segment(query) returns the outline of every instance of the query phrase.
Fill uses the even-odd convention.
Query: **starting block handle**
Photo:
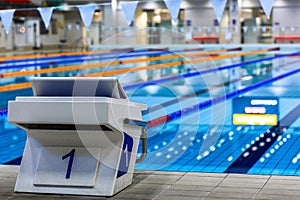
[[[125,125],[126,124],[135,125],[145,127],[149,124],[147,123],[149,122],[145,121],[132,119],[126,118],[124,120]]]
[[[146,129],[145,126],[142,130],[142,134],[141,138],[142,142],[142,153],[140,157],[136,159],[136,161],[137,163],[142,162],[145,158],[147,154],[147,140]]]
[[[141,141],[142,139],[142,155],[138,158],[136,160],[137,163],[142,162],[145,158],[147,154],[147,140],[146,127],[148,124],[148,122],[139,120],[135,120],[126,118],[124,120],[125,125],[126,124],[141,126],[143,127],[142,130]]]

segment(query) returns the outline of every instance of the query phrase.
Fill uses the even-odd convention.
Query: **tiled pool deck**
[[[231,200],[238,199],[277,199],[300,200],[300,176],[280,176],[258,175],[227,174],[209,173],[193,173],[173,172],[151,171],[136,171],[134,177],[133,184],[115,196],[107,198],[103,197],[88,197],[82,196],[60,195],[29,194],[17,193],[13,191],[19,167],[15,166],[0,166],[0,199],[27,200],[52,200],[65,199],[69,200],[100,199],[124,199],[139,200],[144,199],[167,200],[198,200],[202,199],[206,200],[219,199]]]

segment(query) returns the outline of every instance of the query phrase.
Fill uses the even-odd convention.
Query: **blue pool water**
[[[243,154],[253,147],[252,143],[259,141],[264,137],[268,136],[268,131],[273,127],[265,126],[232,126],[231,113],[232,103],[230,99],[222,106],[226,107],[225,111],[226,115],[223,124],[211,124],[211,108],[186,116],[182,117],[180,122],[174,122],[168,123],[163,127],[148,130],[149,138],[148,155],[146,160],[136,165],[136,169],[161,170],[206,172],[240,172],[231,165],[239,159],[243,159]],[[300,114],[296,112],[296,119],[282,135],[276,135],[276,139],[270,147],[261,152],[258,145],[256,151],[259,156],[252,156],[251,160],[253,164],[246,165],[246,169],[242,170],[244,173],[261,174],[299,175],[299,162],[300,156],[299,152],[300,148],[296,146],[299,138],[299,119]],[[280,111],[280,119],[282,119],[296,108],[300,103],[299,98],[300,94],[298,78],[299,80],[299,74],[294,75],[265,86],[257,88],[244,94],[246,96],[254,96],[279,97]],[[272,77],[297,67],[296,63],[290,65],[285,69],[274,70]],[[157,110],[153,115],[159,116],[168,114],[176,109],[174,104],[172,109],[165,108],[160,114]],[[209,99],[208,94],[204,94],[194,99],[194,103],[204,101]],[[135,96],[133,99],[140,102],[147,101],[144,97]],[[162,104],[167,101],[165,96],[159,101],[157,97],[155,102]],[[224,116],[224,108],[219,108],[215,105],[216,113],[220,110],[221,115]],[[232,85],[228,85],[224,91],[228,92],[232,89]],[[148,100],[150,107],[155,105],[154,101]],[[187,98],[186,102],[192,103],[193,100]],[[184,102],[180,105],[184,108]],[[245,159],[245,162],[250,162]]]
[[[300,75],[298,73],[279,80],[250,90],[241,96],[279,97],[280,120],[285,120],[286,116],[293,114],[294,120],[286,127],[279,127],[275,128],[270,126],[238,126],[232,125],[232,99],[227,99],[215,105],[188,114],[166,123],[148,129],[148,155],[143,162],[136,164],[136,169],[147,170],[158,170],[204,172],[230,172],[258,174],[300,175],[300,149],[299,145],[300,135],[300,124],[299,113],[295,111],[300,103]],[[228,70],[224,72],[214,72],[206,75],[184,78],[173,81],[126,90],[130,100],[147,104],[149,109],[143,115],[144,119],[148,121],[163,116],[168,115],[175,111],[183,109],[252,85],[253,84],[298,69],[299,58],[282,58],[271,61],[272,71],[263,71],[258,67],[260,63],[254,65],[251,70],[240,67],[236,69],[242,71],[241,76],[235,76],[236,72]],[[24,147],[26,136],[25,132],[7,123],[5,115],[1,118],[0,163],[6,163],[21,156]],[[239,59],[231,63],[239,63]],[[23,93],[29,95],[30,91]]]

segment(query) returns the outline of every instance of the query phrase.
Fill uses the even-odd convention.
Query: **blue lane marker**
[[[266,152],[275,142],[279,136],[283,134],[285,130],[286,130],[299,118],[300,114],[300,105],[299,105],[289,113],[281,120],[280,121],[278,125],[273,127],[263,134],[264,136],[259,138],[259,140],[256,140],[254,144],[253,144],[241,155],[223,172],[226,173],[247,173],[254,165]]]

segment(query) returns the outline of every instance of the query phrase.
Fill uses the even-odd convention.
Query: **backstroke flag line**
[[[95,4],[90,4],[86,5],[76,5],[79,11],[83,22],[86,28],[89,30],[97,5]],[[132,1],[130,2],[120,2],[127,21],[129,25],[134,18],[135,12],[139,1]],[[12,23],[14,13],[16,9],[9,9],[7,10],[0,10],[0,18],[2,22],[7,34],[9,33]],[[164,0],[165,4],[169,11],[173,21],[176,22],[178,17],[182,0]],[[222,17],[227,1],[228,0],[210,0],[217,18],[220,23]],[[56,7],[48,7],[46,8],[38,8],[38,10],[44,23],[46,28],[48,28],[50,23],[54,8]],[[259,0],[262,7],[265,13],[268,18],[270,17],[271,11],[275,0]]]
[[[2,22],[7,34],[9,33],[11,26],[15,9],[11,9],[7,10],[0,10],[0,17]]]
[[[228,0],[210,0],[210,1],[212,5],[217,18],[219,22],[221,21],[222,17],[227,1]]]
[[[75,7],[77,7],[79,11],[83,22],[87,30],[89,30],[90,26],[91,25],[95,10],[96,10],[97,6],[98,5],[92,4],[88,4],[90,5],[80,5]]]
[[[164,0],[165,4],[169,11],[173,21],[176,22],[177,22],[178,16],[180,9],[180,5],[182,1],[183,0]]]
[[[273,6],[274,0],[260,0],[261,5],[267,17],[270,18],[271,11]]]
[[[131,2],[122,2],[120,3],[126,19],[128,23],[128,25],[130,25],[134,18],[135,13],[138,3],[138,1],[133,1]]]
[[[46,8],[38,8],[38,10],[40,14],[46,28],[47,29],[48,29],[52,15],[53,11],[54,8],[52,7],[48,7]]]

